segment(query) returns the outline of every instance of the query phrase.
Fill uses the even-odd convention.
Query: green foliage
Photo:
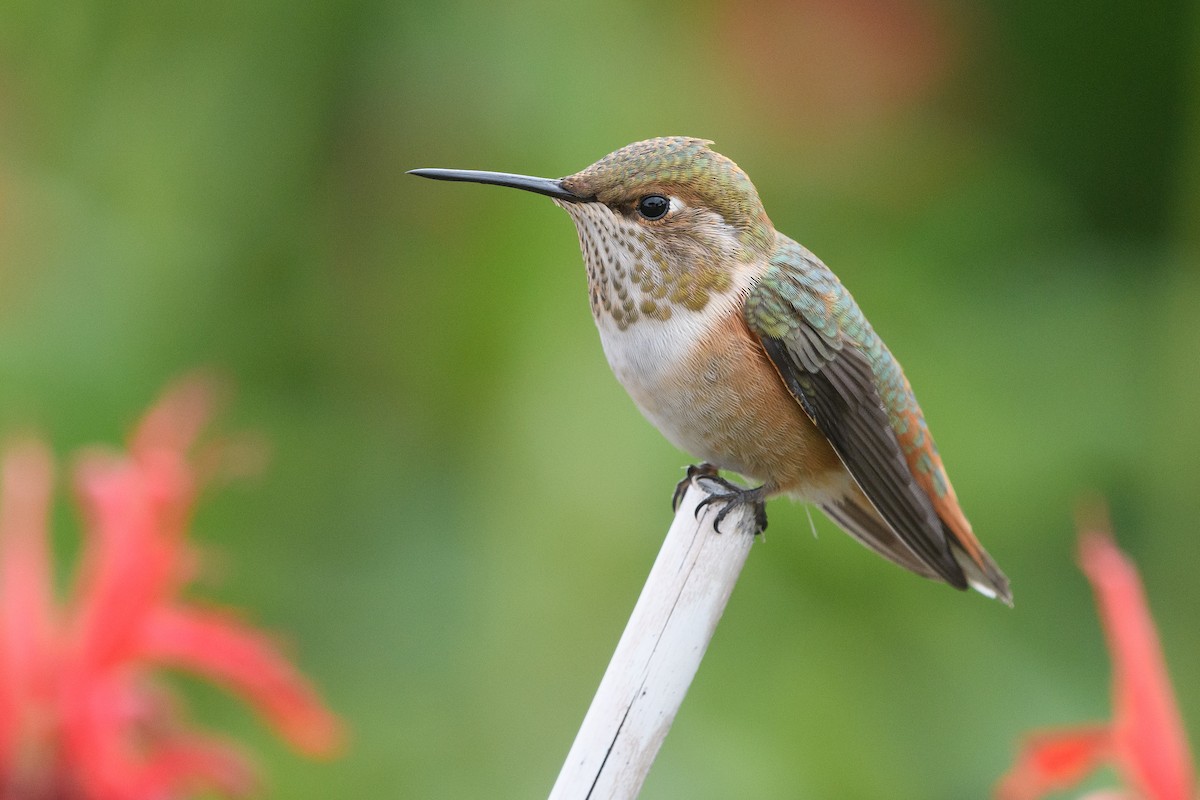
[[[222,492],[202,504],[197,538],[221,552],[223,583],[206,591],[291,634],[298,660],[353,728],[349,755],[329,765],[300,762],[218,697],[197,694],[202,719],[249,729],[279,797],[535,797],[549,789],[669,522],[669,494],[686,461],[643,420],[607,370],[589,315],[582,268],[569,219],[543,197],[406,178],[404,169],[432,165],[566,176],[625,143],[657,134],[709,137],[752,176],[775,226],[818,253],[842,279],[908,372],[974,528],[1013,581],[1015,610],[918,579],[865,552],[821,518],[813,541],[803,509],[774,501],[767,543],[757,546],[699,676],[646,787],[645,797],[980,797],[1003,770],[1022,730],[1106,715],[1108,669],[1087,588],[1073,563],[1072,502],[1087,487],[1110,496],[1120,543],[1139,561],[1194,739],[1200,740],[1200,644],[1194,635],[1200,515],[1197,211],[1195,96],[1184,2],[1159,19],[1138,4],[989,3],[973,12],[912,0],[848,14],[845,4],[455,2],[45,3],[3,0],[0,16],[0,426],[43,429],[59,449],[117,438],[168,379],[200,363],[226,370],[238,390],[230,426],[260,430],[273,445],[272,467],[256,485]],[[70,517],[58,515],[60,546],[71,548]]]

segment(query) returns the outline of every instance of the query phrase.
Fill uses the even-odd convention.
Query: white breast
[[[736,256],[736,234],[718,218],[708,220],[710,245],[724,249],[730,268],[737,270],[722,291],[710,290],[705,303],[699,309],[671,299],[673,289],[690,277],[673,270],[658,251],[652,237],[635,221],[622,216],[601,203],[559,203],[575,221],[588,276],[592,310],[609,366],[645,416],[676,446],[702,457],[709,449],[698,439],[710,410],[696,408],[696,402],[717,379],[698,350],[716,328],[737,312],[757,273],[765,267],[739,263]],[[671,197],[672,209],[677,212],[686,207]]]
[[[698,312],[675,305],[669,320],[642,319],[622,330],[608,317],[598,313],[596,321],[605,355],[615,375],[644,416],[675,446],[707,461],[724,462],[723,458],[712,449],[708,429],[727,409],[709,406],[710,402],[718,405],[725,371],[714,366],[705,351],[704,343],[730,314],[739,313],[733,306],[742,304],[743,292],[739,289],[726,294],[716,295]]]
[[[594,314],[604,353],[615,375],[643,410],[656,405],[655,395],[667,390],[677,379],[678,368],[689,362],[699,342],[712,330],[717,323],[732,311],[731,306],[740,301],[740,291],[722,295],[715,295],[701,311],[692,311],[682,306],[673,306],[670,319],[643,319],[621,330],[612,318],[601,312]]]

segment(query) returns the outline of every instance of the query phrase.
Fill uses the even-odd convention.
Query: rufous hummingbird
[[[723,502],[716,524],[737,504],[752,508],[758,531],[766,527],[764,499],[781,493],[814,504],[859,542],[914,573],[1012,603],[1008,580],[977,540],[958,502],[920,408],[901,368],[839,280],[815,255],[775,229],[746,173],[700,138],[668,137],[637,142],[615,151],[580,172],[558,179],[468,170],[412,169],[421,177],[507,186],[549,196],[574,220],[586,267],[591,307],[609,365],[641,411],[674,445],[702,459],[676,489],[675,504],[690,481],[701,478],[711,494],[704,502]],[[719,477],[718,470],[728,470],[762,483],[747,490]]]

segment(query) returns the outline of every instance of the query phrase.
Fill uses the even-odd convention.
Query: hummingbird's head
[[[726,293],[738,285],[735,274],[766,258],[774,247],[775,231],[749,178],[733,161],[711,150],[707,140],[684,137],[664,137],[633,143],[610,154],[578,173],[556,180],[498,173],[446,170],[413,170],[424,177],[505,185],[547,195],[568,212],[575,223],[589,277],[593,310],[599,319],[609,316],[622,330],[640,317],[667,320],[676,304],[697,312],[705,306],[713,293]]]
[[[614,218],[622,218],[639,226],[662,244],[670,246],[673,240],[692,238],[722,250],[745,250],[747,255],[760,255],[772,249],[774,232],[751,180],[733,161],[709,148],[710,141],[687,137],[664,137],[632,143],[610,154],[576,174],[560,179],[561,186],[595,205],[606,207]],[[571,210],[564,201],[558,203]]]

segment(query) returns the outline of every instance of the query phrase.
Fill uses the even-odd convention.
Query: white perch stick
[[[745,507],[734,509],[722,523],[720,535],[713,530],[713,521],[722,504],[710,503],[697,520],[694,509],[706,493],[692,484],[683,499],[629,621],[549,797],[553,800],[624,800],[636,797],[693,679],[753,543],[752,518]]]

